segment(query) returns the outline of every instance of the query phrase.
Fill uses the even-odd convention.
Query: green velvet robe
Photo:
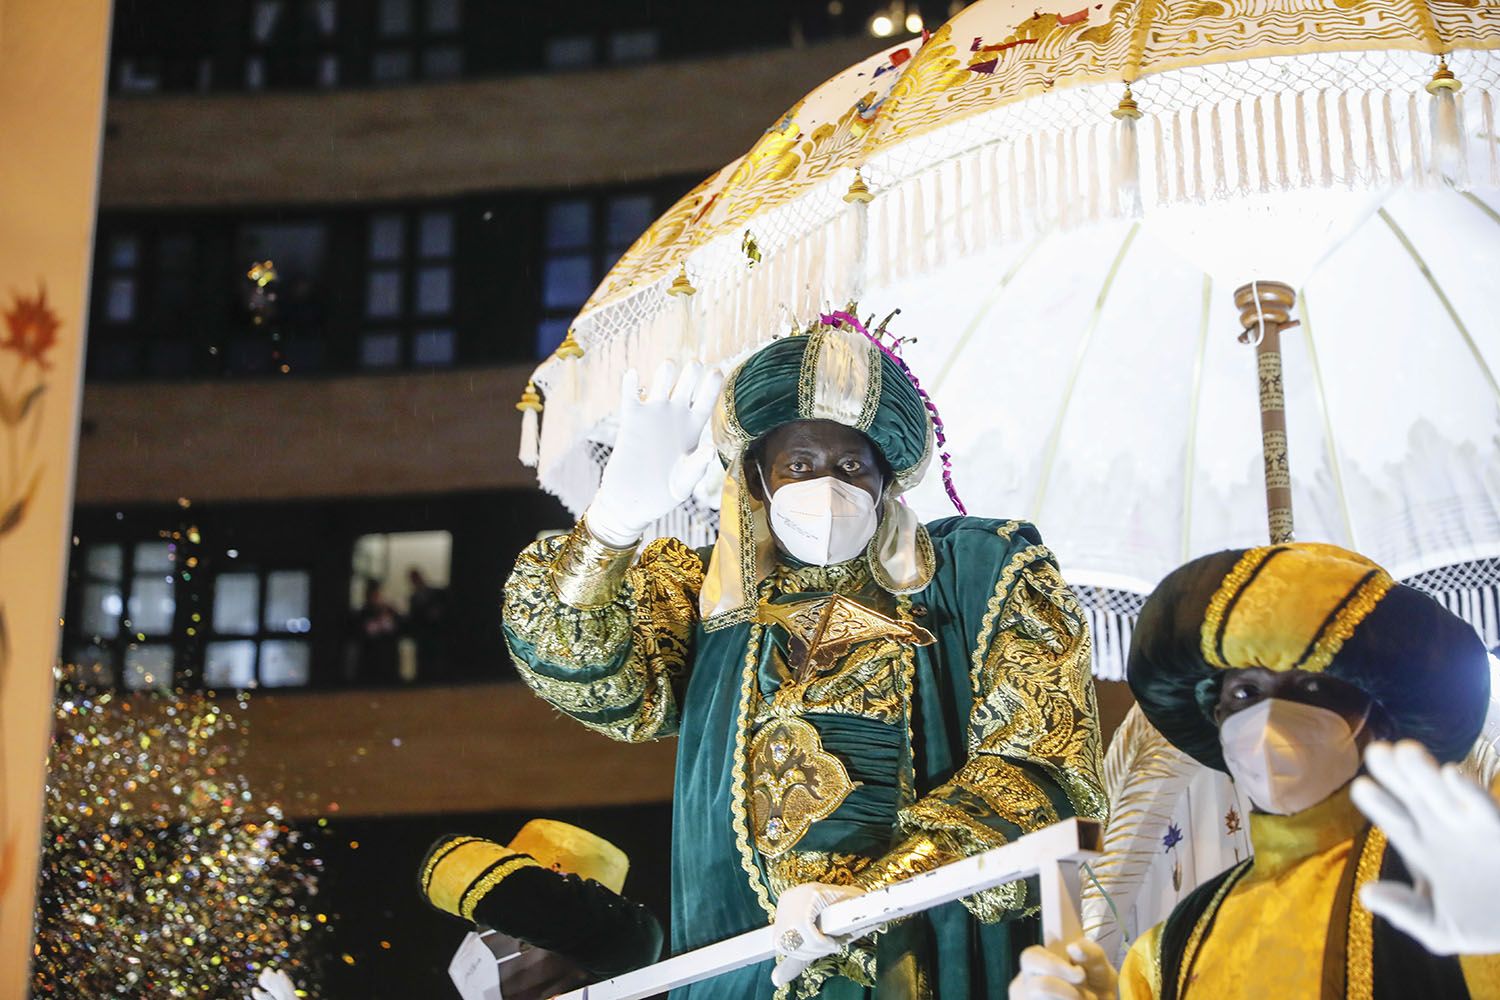
[[[679,736],[674,804],[672,947],[677,954],[769,923],[779,890],[809,880],[872,888],[1002,844],[1070,814],[1103,819],[1106,800],[1099,782],[1099,738],[1086,621],[1034,527],[1024,523],[952,517],[928,525],[936,570],[927,588],[907,596],[890,595],[873,583],[864,557],[833,567],[782,566],[759,587],[762,602],[793,603],[837,594],[931,634],[932,644],[880,639],[854,646],[820,684],[799,690],[800,718],[814,726],[823,751],[840,760],[853,786],[830,814],[809,824],[790,850],[767,849],[764,801],[758,808],[749,789],[763,787],[747,760],[749,748],[796,667],[787,628],[767,617],[714,630],[704,629],[696,610],[705,557],[670,539],[649,544],[611,603],[589,610],[571,607],[557,598],[550,572],[565,539],[539,541],[523,553],[505,590],[504,629],[521,676],[544,698],[588,727],[625,741]],[[928,912],[812,965],[783,996],[966,998],[1002,994],[1021,948],[1036,940],[1034,888],[1016,882]],[[773,997],[768,963],[673,992],[676,999]]]

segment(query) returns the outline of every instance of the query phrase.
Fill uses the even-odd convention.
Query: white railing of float
[[[892,921],[1022,878],[1039,876],[1043,941],[1049,946],[1081,935],[1079,866],[1097,856],[1100,843],[1100,825],[1090,820],[1071,818],[1019,838],[1013,843],[952,863],[855,898],[831,905],[819,915],[819,929],[832,936],[856,938]],[[773,958],[775,953],[772,927],[764,927],[559,996],[553,1000],[639,1000]]]

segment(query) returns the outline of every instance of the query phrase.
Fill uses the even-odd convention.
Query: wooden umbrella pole
[[[1296,299],[1295,289],[1281,282],[1255,281],[1235,289],[1234,300],[1241,313],[1242,331],[1238,340],[1256,347],[1267,511],[1270,540],[1273,545],[1293,541],[1294,533],[1285,405],[1279,333],[1300,324],[1291,315]]]

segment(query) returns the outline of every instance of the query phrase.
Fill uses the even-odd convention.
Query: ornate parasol
[[[1403,578],[1424,573],[1498,643],[1500,554],[1500,329],[1491,306],[1500,290],[1500,155],[1493,118],[1500,73],[1500,8],[1471,2],[1209,3],[1028,4],[981,0],[924,39],[888,49],[836,76],[775,122],[750,151],[674,205],[619,261],[581,312],[566,343],[534,376],[546,402],[535,454],[540,483],[576,511],[590,500],[612,437],[612,387],[627,367],[651,368],[664,357],[726,363],[815,316],[857,301],[863,315],[902,310],[889,326],[946,416],[958,485],[972,513],[1035,519],[1094,609],[1101,674],[1119,671],[1134,598],[1185,557],[1264,538],[1268,500],[1274,531],[1331,540],[1365,551]],[[671,530],[712,532],[712,510],[684,509]],[[946,504],[936,485],[912,503],[932,517]]]

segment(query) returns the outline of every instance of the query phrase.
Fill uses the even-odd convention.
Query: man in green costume
[[[1013,974],[1015,954],[1036,939],[1034,890],[1019,881],[928,912],[858,942],[834,942],[818,932],[816,916],[825,905],[1002,844],[1067,816],[1103,817],[1098,731],[1085,619],[1034,526],[958,516],[924,525],[898,497],[920,480],[935,451],[934,419],[906,367],[842,313],[799,334],[775,341],[747,359],[726,380],[663,368],[642,400],[632,373],[625,379],[619,436],[594,502],[571,534],[538,542],[523,552],[505,590],[504,629],[520,674],[544,698],[591,729],[628,742],[679,736],[674,804],[672,946],[679,953],[774,922],[780,964],[749,968],[673,992],[676,998],[826,997],[964,998],[998,994]],[[635,550],[644,530],[687,496],[709,455],[697,444],[711,415],[713,443],[727,470],[717,543],[701,553],[668,538]]]

